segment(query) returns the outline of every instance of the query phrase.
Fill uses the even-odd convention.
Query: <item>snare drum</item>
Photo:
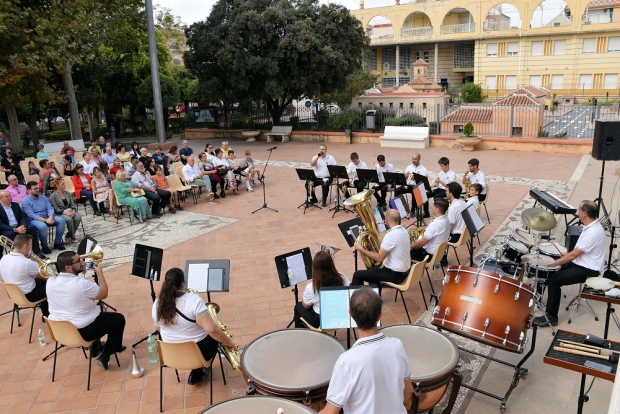
[[[237,398],[226,400],[211,406],[200,412],[200,414],[234,414],[263,413],[276,414],[278,409],[282,409],[285,414],[317,414],[314,410],[301,404],[284,399],[275,397],[263,396],[246,396]]]
[[[329,335],[305,329],[285,329],[265,334],[257,338],[247,346],[241,356],[241,366],[246,380],[248,384],[247,395],[259,394],[278,397],[299,402],[312,407],[319,411],[325,404],[327,391],[333,370],[338,357],[347,350],[339,340]],[[253,409],[249,412],[259,412]]]
[[[546,280],[552,275],[557,272],[561,270],[561,266],[545,265],[541,265],[525,263],[525,275],[530,278],[534,278],[538,275],[538,279],[542,279]],[[537,275],[536,273],[537,269],[538,271]]]
[[[406,351],[411,369],[411,380],[414,387],[419,389],[420,393],[418,405],[418,412],[430,410],[442,399],[459,362],[459,350],[453,341],[438,331],[426,327],[414,325],[396,325],[385,327],[380,330],[384,335],[400,339]],[[452,392],[458,392],[457,388]]]
[[[517,229],[513,231],[512,231],[510,235],[510,238],[524,245],[529,249],[530,249],[536,244],[535,240],[532,235],[531,235],[526,231],[522,229]]]
[[[538,251],[542,254],[556,259],[561,257],[560,252],[564,256],[567,252],[567,248],[558,243],[554,242],[549,242],[547,243],[543,243],[538,245]]]
[[[510,352],[523,353],[527,340],[527,330],[533,317],[535,297],[533,288],[515,279],[480,269],[462,266],[450,266],[443,281],[444,287],[437,305],[434,310],[433,325],[487,344]]]
[[[529,248],[525,245],[517,241],[513,240],[508,240],[503,249],[502,254],[503,257],[512,262],[518,264],[522,262],[521,257],[529,253]]]

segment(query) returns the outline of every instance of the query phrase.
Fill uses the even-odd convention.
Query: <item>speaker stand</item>
[[[601,174],[600,177],[600,181],[598,197],[599,202],[598,205],[599,211],[602,200],[602,195],[604,179],[604,175],[605,165],[606,161],[604,159],[602,162]]]

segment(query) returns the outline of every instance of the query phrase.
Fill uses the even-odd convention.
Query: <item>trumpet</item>
[[[57,274],[58,272],[56,268],[55,263],[50,260],[44,260],[33,253],[31,253],[31,258],[36,262],[39,269],[39,276],[46,279]],[[0,247],[9,250],[13,250],[13,241],[6,236],[0,234]]]

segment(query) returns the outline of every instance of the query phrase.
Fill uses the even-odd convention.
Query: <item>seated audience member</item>
[[[75,166],[72,162],[70,156],[64,156],[61,160],[61,162],[59,168],[60,176],[63,177],[67,176],[72,177],[75,173]]]
[[[466,204],[467,206],[472,205],[474,205],[474,208],[477,209],[479,205],[479,195],[481,190],[482,192],[482,187],[480,184],[476,183],[471,185],[470,184],[469,193],[470,196]]]
[[[140,152],[140,148],[138,143],[134,141],[135,142],[132,142],[130,151],[130,155],[138,157],[141,155]]]
[[[228,141],[223,141],[222,143],[222,147],[220,148],[223,154],[224,159],[225,158],[228,158],[229,151],[230,151],[233,149],[229,147],[229,145]]]
[[[50,155],[46,152],[44,150],[44,146],[43,144],[39,144],[37,147],[38,150],[36,154],[36,158],[39,159],[46,159],[50,157]]]
[[[8,180],[9,184],[6,189],[7,193],[11,196],[11,200],[16,203],[20,204],[24,198],[28,196],[28,191],[25,185],[19,184],[17,176],[13,175],[9,175]]]
[[[413,392],[411,378],[411,370],[408,357],[401,341],[396,338],[386,337],[383,333],[379,333],[377,325],[382,316],[382,300],[373,289],[365,287],[353,292],[349,302],[349,313],[356,323],[359,338],[349,350],[339,356],[336,362],[328,388],[326,406],[319,414],[338,414],[342,408],[346,414],[406,414],[405,401],[409,400]]]
[[[465,173],[463,179],[463,183],[465,183],[465,178],[468,177],[471,184],[481,184],[482,189],[479,193],[479,201],[484,201],[486,197],[486,183],[485,174],[479,168],[479,159],[473,158],[468,161],[468,169]]]
[[[386,203],[387,192],[391,190],[392,184],[386,183],[383,174],[385,172],[392,173],[396,171],[391,163],[386,162],[384,155],[377,155],[377,163],[375,166],[378,175],[379,183],[373,187],[374,195],[377,200],[377,205],[382,207],[385,212],[388,208]]]
[[[0,261],[0,276],[4,283],[15,284],[22,292],[29,301],[35,302],[46,298],[46,280],[39,275],[39,267],[37,263],[31,259],[33,242],[31,234],[17,234],[13,241],[13,249],[8,255],[4,255]],[[43,301],[40,306],[43,316],[49,316],[48,304],[47,301]]]
[[[44,191],[48,185],[50,177],[55,179],[56,172],[52,169],[50,160],[43,159],[39,161],[40,169],[39,174],[40,178],[39,183],[39,187],[41,191]]]
[[[207,144],[205,151],[206,152],[207,160],[212,163],[217,157],[215,154],[213,145],[211,144]]]
[[[10,193],[5,190],[0,190],[0,203],[2,207],[0,210],[0,234],[5,236],[12,240],[19,234],[28,234],[32,236],[32,241],[33,252],[40,257],[41,253],[37,228],[29,223],[29,219],[23,212],[20,206],[17,202],[12,202]],[[0,258],[1,256],[4,249],[0,249]]]
[[[64,141],[63,144],[63,146],[60,151],[60,154],[64,155],[68,155],[73,156],[75,153],[75,148],[74,148],[71,146],[70,146],[68,141]],[[69,152],[70,150],[70,154]]]
[[[0,171],[5,173],[5,177],[8,182],[8,177],[13,174],[19,177],[18,170],[19,172],[19,164],[14,161],[15,159],[11,149],[7,148],[4,155],[0,161]]]
[[[244,174],[244,169],[240,166],[239,161],[236,157],[236,155],[231,148],[228,153],[228,162],[231,169],[234,175],[238,175],[243,176],[246,184],[247,191],[252,192],[254,191],[250,184],[250,174]]]
[[[162,341],[174,343],[188,341],[195,341],[205,361],[210,361],[217,353],[220,345],[234,349],[237,345],[217,326],[209,314],[203,300],[199,295],[192,293],[186,293],[185,277],[183,271],[177,268],[172,268],[166,272],[162,286],[158,297],[153,304],[152,313],[153,322],[161,334]],[[188,385],[194,385],[206,378],[208,371],[205,367],[191,370],[188,380]]]
[[[64,179],[55,179],[55,191],[50,195],[49,200],[54,210],[55,214],[64,218],[66,224],[67,232],[65,236],[65,242],[70,243],[77,242],[76,233],[82,221],[81,215],[78,213],[77,208],[70,193],[64,190],[66,185]]]
[[[115,152],[117,155],[121,152],[121,148],[124,144],[121,141],[117,140],[113,148]]]
[[[99,136],[98,142],[97,145],[98,146],[100,150],[99,153],[100,155],[104,153],[107,143],[106,145],[105,139],[103,136]]]
[[[139,162],[137,156],[132,156],[129,163],[126,165],[125,170],[128,179],[131,179],[135,173],[137,164]]]
[[[91,145],[87,148],[87,152],[91,153],[92,149],[95,148],[101,155],[101,151],[98,145],[97,146],[97,141],[94,139],[90,141],[91,143]]]
[[[233,190],[233,194],[237,195],[239,194],[237,186],[237,182],[227,160],[224,158],[223,153],[220,149],[216,149],[215,153],[217,158],[212,162],[217,169],[218,175],[222,178],[226,178],[228,184]],[[220,195],[223,199],[225,197],[225,193],[223,189],[220,193]]]
[[[147,159],[147,163],[145,166],[146,171],[151,175],[151,177],[155,175],[155,166],[157,165],[154,159],[150,157],[148,158]]]
[[[127,152],[125,144],[121,144],[117,153],[117,157],[123,165],[127,163],[130,160],[131,154]],[[109,164],[112,165],[114,164]]]
[[[164,157],[162,165],[163,171],[165,176],[168,176],[172,174],[177,174],[177,173],[174,167],[171,162],[169,157]]]
[[[112,165],[115,158],[116,159],[117,158],[117,154],[112,150],[111,145],[110,147],[106,147],[105,153],[103,154],[102,159],[103,161],[107,162],[108,165]]]
[[[110,356],[115,352],[121,352],[126,349],[122,344],[125,323],[125,319],[122,314],[114,312],[101,312],[96,302],[108,298],[108,285],[102,269],[99,263],[94,263],[94,270],[97,275],[98,284],[84,278],[79,275],[85,271],[85,262],[78,254],[72,251],[67,251],[58,255],[57,264],[60,273],[48,280],[46,289],[50,314],[49,319],[57,321],[68,321],[72,323],[85,341],[96,340],[107,334],[107,340],[101,355],[97,359],[97,363],[102,369],[107,370]]]
[[[117,172],[123,170],[123,168],[121,165],[121,160],[118,158],[116,158],[113,163],[111,168],[110,169],[110,176],[112,180],[115,178]]]
[[[146,166],[144,167],[148,166],[148,160],[150,157],[148,153],[148,151],[146,147],[142,147],[140,151],[139,161],[143,163]]]
[[[448,209],[448,201],[443,198],[435,200],[433,207],[434,220],[429,224],[424,233],[424,236],[416,242],[410,244],[410,255],[411,259],[419,262],[428,256],[432,257],[440,244],[449,240],[450,236],[450,224],[448,218],[445,213]]]
[[[347,168],[347,172],[349,177],[348,181],[344,182],[347,188],[352,187],[356,188],[358,192],[363,191],[367,183],[363,180],[360,180],[357,175],[357,169],[368,169],[367,164],[363,161],[360,160],[358,154],[354,151],[350,156],[350,162]],[[348,194],[345,194],[345,197],[348,197]]]
[[[94,168],[99,166],[99,164],[93,160],[91,153],[85,152],[83,153],[84,159],[78,165],[82,165],[84,169],[84,173],[88,174],[92,174],[92,172]]]
[[[91,160],[97,164],[98,167],[100,163],[103,159],[99,152],[94,150],[91,150]]]
[[[427,196],[435,199],[440,198],[446,198],[446,193],[448,184],[456,181],[456,175],[450,168],[449,159],[446,157],[441,157],[438,162],[441,171],[439,173],[438,177],[431,184],[431,190],[427,192]]]
[[[211,187],[211,182],[205,176],[205,174],[195,162],[195,157],[192,155],[187,158],[187,164],[183,167],[182,172],[185,181],[191,186],[201,187],[204,186],[206,190],[208,195],[213,194]]]
[[[95,200],[101,212],[105,214],[109,211],[105,206],[105,201],[107,200],[110,206],[110,210],[113,216],[118,219],[121,218],[117,211],[117,207],[115,202],[115,198],[111,196],[112,188],[111,190],[110,182],[103,172],[102,168],[95,168],[91,183]]]
[[[151,201],[152,205],[151,209],[153,218],[161,218],[160,208],[164,208],[169,202],[171,195],[169,191],[157,188],[150,175],[145,170],[144,165],[139,161],[136,168],[136,172],[132,177],[131,181],[145,192],[144,197]]]
[[[199,164],[200,169],[205,175],[202,179],[210,182],[211,190],[213,193],[213,197],[216,199],[220,198],[217,192],[217,185],[220,184],[220,190],[223,191],[225,184],[225,179],[218,175],[218,170],[208,158],[207,154],[203,152],[199,154]]]
[[[183,164],[186,164],[189,156],[193,155],[193,150],[192,148],[188,146],[188,142],[187,140],[183,140],[182,145],[182,147],[179,152],[180,157]]]
[[[131,181],[127,180],[127,173],[124,171],[117,171],[116,178],[113,187],[119,205],[128,205],[130,208],[130,213],[132,221],[134,217],[141,223],[145,220],[151,218],[151,213],[147,199],[141,195],[144,191],[134,185]],[[135,212],[138,213],[136,218]]]
[[[40,171],[40,169],[35,166],[35,162],[33,161],[29,161],[28,164],[28,175],[39,175]]]
[[[60,177],[60,173],[57,167],[56,166],[54,161],[50,161],[50,168],[53,170],[56,177]]]
[[[109,182],[111,182],[112,179],[111,178],[110,172],[109,165],[105,160],[103,160],[100,165],[99,168],[101,171],[103,175],[108,181]],[[94,171],[93,169],[93,175],[92,175],[94,178]]]
[[[178,162],[182,160],[178,154],[178,147],[176,146],[172,146],[169,151],[168,156],[170,163]]]
[[[68,150],[65,156],[69,156],[73,165],[77,164],[76,160],[74,155],[76,154],[71,150]]]
[[[249,150],[245,152],[245,158],[242,163],[242,168],[244,168],[244,174],[250,174],[250,181],[251,185],[255,185],[254,178],[259,179],[260,175],[260,171],[254,162],[251,156],[251,152]]]
[[[48,246],[48,228],[52,226],[56,227],[54,243],[54,249],[61,250],[65,250],[62,240],[66,225],[65,221],[63,217],[55,214],[54,210],[49,201],[44,195],[40,195],[38,183],[31,181],[26,185],[30,194],[22,200],[22,210],[29,220],[29,225],[36,227],[41,245],[41,251],[45,254],[50,254],[51,250]]]
[[[93,195],[92,182],[92,177],[84,172],[84,168],[80,163],[76,167],[76,172],[74,176],[72,176],[72,182],[73,182],[76,200],[80,200],[83,196],[88,200],[96,216],[101,216],[101,213],[95,201]]]
[[[151,177],[157,186],[157,188],[169,191],[171,194],[169,205],[169,210],[172,214],[176,213],[175,209],[182,211],[184,209],[180,206],[179,197],[177,190],[171,188],[168,183],[167,179],[163,172],[163,167],[159,165],[155,165],[155,175]]]
[[[302,300],[295,305],[294,312],[295,328],[304,328],[308,327],[301,321],[301,317],[312,326],[316,328],[320,327],[320,303],[319,292],[322,287],[343,286],[348,286],[350,283],[346,276],[338,272],[336,268],[330,253],[324,251],[320,251],[316,253],[312,262],[312,277],[311,282],[307,284],[304,290]]]
[[[163,159],[165,158],[165,154],[163,154],[161,147],[162,146],[157,146],[155,150],[155,152],[152,156],[152,157],[155,161],[156,164],[161,165],[163,164]]]

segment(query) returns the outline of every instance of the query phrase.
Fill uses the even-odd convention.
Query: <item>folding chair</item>
[[[30,302],[18,286],[14,284],[6,283],[0,283],[4,288],[10,300],[14,303],[12,313],[12,318],[10,332],[12,334],[14,323],[15,315],[17,312],[18,326],[21,326],[19,315],[19,311],[25,309],[32,308],[33,310],[30,333],[29,342],[30,344],[32,341],[32,335],[35,316],[37,308],[40,308],[42,302],[48,300],[45,298],[35,302]]]
[[[186,193],[190,192],[193,198],[194,204],[197,204],[197,196],[195,190],[196,186],[184,185],[181,181],[180,177],[176,174],[172,174],[167,177],[170,187],[178,192],[180,197]]]
[[[457,251],[457,248],[463,245],[468,245],[470,236],[467,226],[466,228],[465,226],[460,236],[458,241],[454,243],[450,242],[448,242],[448,247],[454,248],[453,249],[457,259],[458,264],[460,265],[460,262]]]
[[[396,289],[395,302],[397,301],[398,293],[400,293],[403,304],[406,311],[409,323],[411,324],[411,320],[404,298],[403,292],[408,290],[418,282],[425,307],[428,311],[428,306],[426,301],[421,283],[421,278],[423,277],[426,263],[428,256],[422,261],[415,263],[411,268],[408,275],[402,283],[398,284],[387,282],[380,282],[384,286]]]

